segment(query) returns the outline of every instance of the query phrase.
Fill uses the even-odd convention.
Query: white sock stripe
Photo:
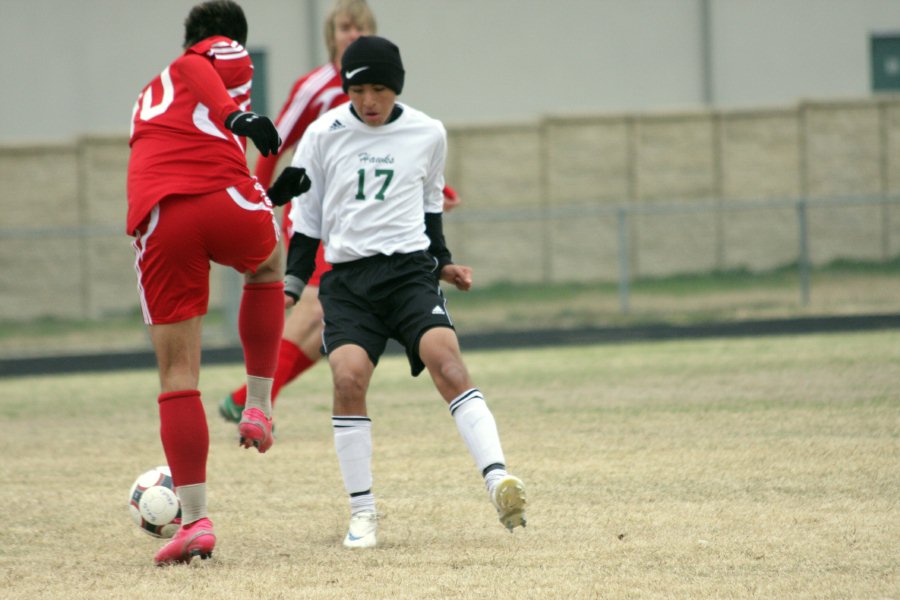
[[[465,403],[474,398],[478,398],[484,401],[484,397],[478,388],[473,388],[463,393],[451,402],[449,406],[450,414],[454,415],[457,410]]]
[[[364,416],[332,416],[332,424],[333,428],[364,427],[371,427],[371,418]]]

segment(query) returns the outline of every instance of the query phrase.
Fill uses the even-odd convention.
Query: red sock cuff
[[[158,396],[158,403],[161,404],[168,401],[173,400],[184,397],[199,396],[201,395],[199,390],[180,390],[177,391],[162,393]]]
[[[275,289],[279,289],[283,290],[284,285],[283,282],[272,282],[268,283],[248,283],[244,285],[243,290],[256,290]]]

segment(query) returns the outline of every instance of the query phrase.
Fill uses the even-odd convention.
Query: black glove
[[[281,143],[277,130],[269,118],[252,112],[236,111],[227,116],[225,123],[226,128],[238,135],[250,137],[263,157],[276,153]]]
[[[273,184],[267,191],[268,197],[275,206],[281,206],[287,203],[293,198],[306,192],[310,189],[311,181],[307,176],[304,168],[290,167],[284,169]]]

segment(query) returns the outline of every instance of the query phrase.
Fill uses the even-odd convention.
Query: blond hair
[[[334,62],[337,55],[337,48],[335,36],[335,21],[338,15],[343,14],[348,15],[358,28],[367,30],[371,35],[377,32],[375,17],[365,0],[334,0],[325,20],[324,35],[330,61]]]

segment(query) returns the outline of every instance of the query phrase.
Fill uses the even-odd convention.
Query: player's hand
[[[238,135],[250,137],[263,157],[276,153],[281,144],[281,140],[277,130],[269,118],[249,111],[236,111],[227,116],[225,123],[226,128]]]
[[[443,267],[440,276],[442,280],[452,284],[458,289],[462,291],[467,291],[471,288],[472,282],[472,269],[466,266],[454,264],[448,264]]]
[[[451,211],[461,203],[461,199],[457,195],[452,197],[445,195],[443,199],[443,212],[447,213]]]
[[[267,194],[272,203],[277,206],[281,206],[288,203],[291,199],[304,193],[310,189],[311,183],[309,178],[306,174],[305,169],[289,166],[284,169],[273,184],[267,191]]]
[[[459,205],[461,201],[456,191],[449,186],[445,186],[443,190],[443,212],[449,212]]]

